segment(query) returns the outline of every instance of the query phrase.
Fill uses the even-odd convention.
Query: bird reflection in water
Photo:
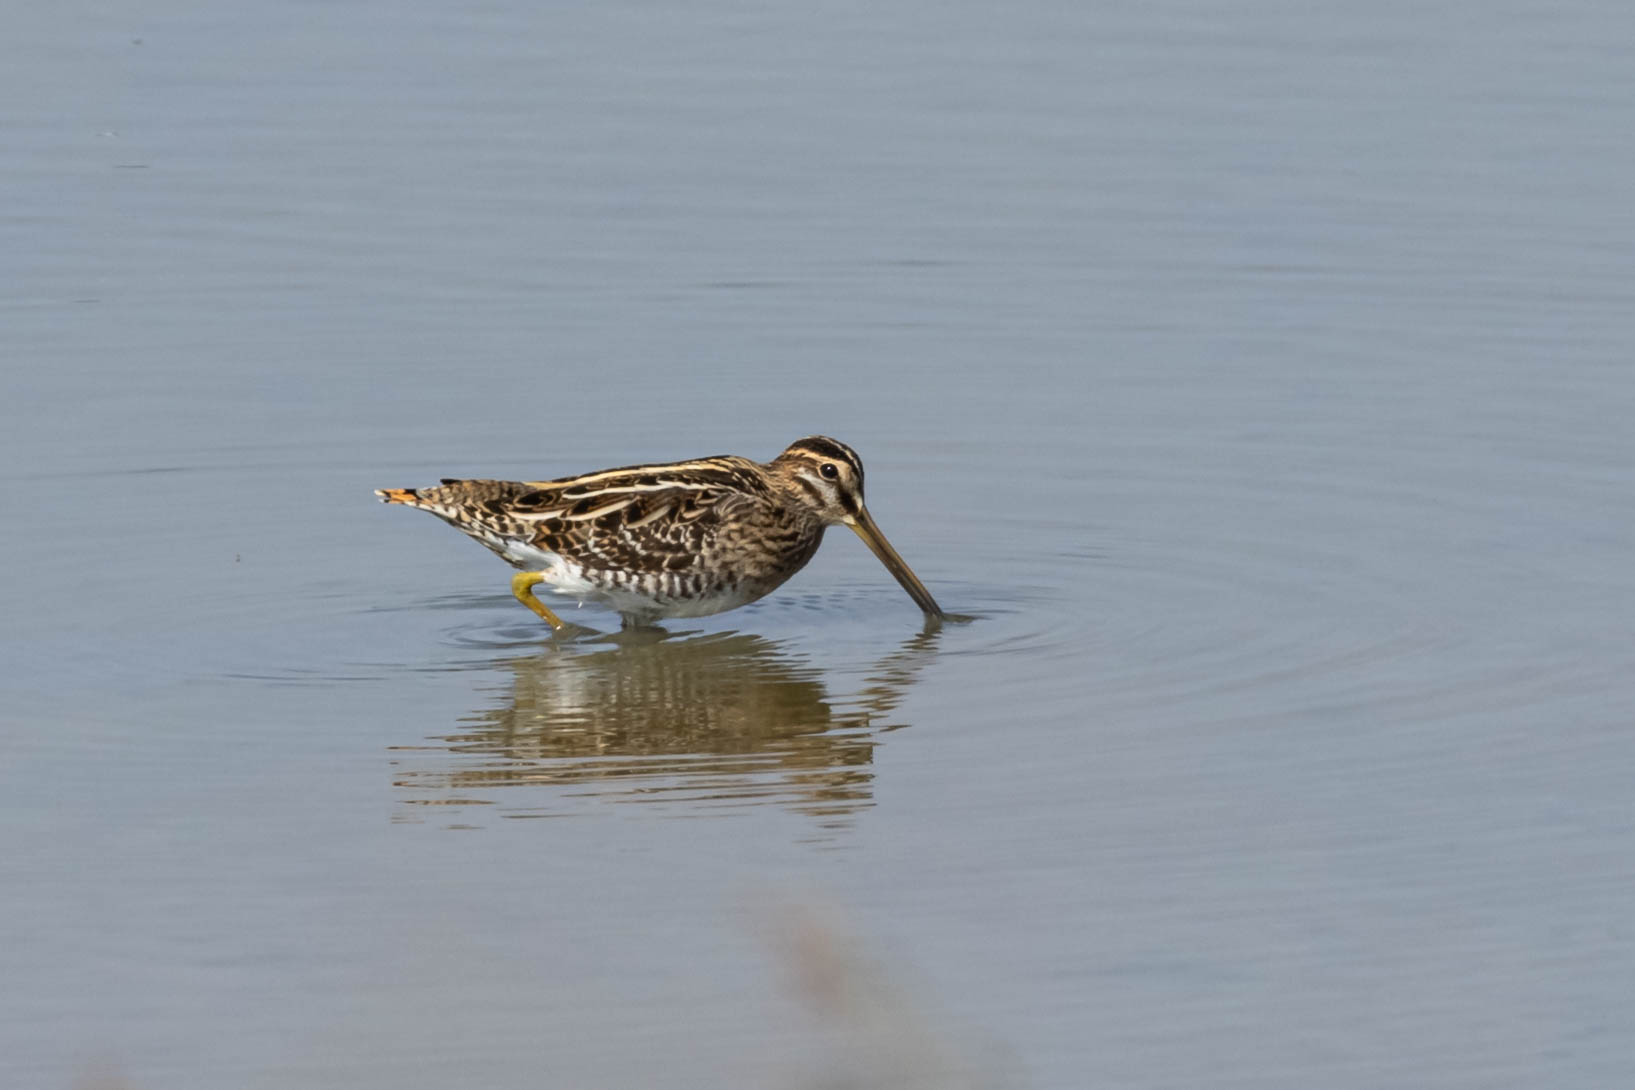
[[[935,651],[939,631],[934,623],[873,665],[855,693],[831,694],[822,671],[767,638],[739,632],[691,636],[639,631],[510,660],[511,686],[503,705],[464,718],[459,731],[421,748],[441,755],[431,768],[402,752],[396,782],[415,806],[500,804],[506,816],[553,816],[582,810],[587,801],[670,802],[698,810],[772,803],[837,824],[872,801],[872,760],[879,733],[905,726],[891,715]]]

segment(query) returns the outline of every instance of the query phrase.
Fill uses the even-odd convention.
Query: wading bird
[[[520,602],[560,632],[566,624],[534,596],[533,588],[541,582],[570,597],[605,604],[620,614],[625,627],[646,626],[664,618],[704,616],[743,606],[771,592],[803,567],[815,553],[827,527],[842,523],[856,532],[931,620],[946,617],[929,592],[887,541],[863,504],[863,464],[851,447],[831,438],[815,436],[798,440],[767,464],[732,455],[674,463],[628,466],[570,478],[533,482],[446,478],[435,488],[377,490],[383,501],[424,509],[470,535],[518,569],[511,589]]]

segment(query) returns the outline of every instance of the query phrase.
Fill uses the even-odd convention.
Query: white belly
[[[624,616],[638,619],[645,623],[666,618],[687,618],[707,616],[739,607],[760,598],[772,588],[740,584],[737,588],[700,596],[684,596],[653,593],[593,581],[585,576],[583,566],[566,559],[559,554],[514,541],[505,541],[503,556],[521,570],[540,572],[544,585],[556,593],[585,602],[601,604]]]
[[[582,566],[569,562],[558,554],[515,541],[504,541],[502,556],[521,570],[538,572],[543,575],[545,585],[560,593],[577,598],[582,601],[601,599],[601,589],[584,577]]]

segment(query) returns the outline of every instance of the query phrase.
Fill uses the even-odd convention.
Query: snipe
[[[557,631],[566,624],[532,594],[541,582],[570,597],[603,603],[621,614],[626,627],[646,625],[664,618],[704,616],[739,607],[769,594],[812,559],[828,526],[840,524],[853,528],[930,619],[945,617],[934,598],[887,541],[863,504],[863,464],[851,448],[831,438],[815,436],[798,440],[768,464],[728,455],[675,463],[621,467],[577,477],[535,482],[444,479],[438,488],[377,490],[384,501],[425,509],[478,540],[520,570],[511,582],[514,595]]]

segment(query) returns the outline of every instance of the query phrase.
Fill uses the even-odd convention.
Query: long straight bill
[[[942,619],[945,615],[927,589],[888,542],[865,508],[860,508],[848,523],[927,616]]]

